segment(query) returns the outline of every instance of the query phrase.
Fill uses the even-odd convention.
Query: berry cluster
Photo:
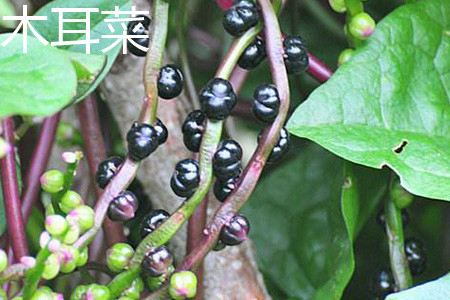
[[[223,26],[226,31],[231,35],[236,37],[243,35],[247,30],[257,25],[259,21],[259,17],[258,10],[256,3],[252,1],[248,0],[237,0],[233,4],[226,12],[223,19]]]
[[[193,195],[199,184],[200,180],[200,171],[198,163],[193,159],[185,159],[178,162],[175,167],[175,170],[171,178],[170,184],[172,189],[177,196],[182,197],[188,198]]]
[[[214,193],[217,199],[222,202],[231,194],[242,171],[242,149],[236,141],[232,140],[223,140],[220,144],[213,158],[213,167],[214,173],[217,179],[214,185]]]

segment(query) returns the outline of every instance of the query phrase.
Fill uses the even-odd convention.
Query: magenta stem
[[[9,239],[16,261],[19,261],[22,256],[26,256],[28,252],[27,242],[25,234],[24,223],[22,213],[22,206],[20,201],[18,181],[15,156],[14,141],[14,122],[12,117],[6,117],[1,122],[3,129],[4,138],[7,143],[13,147],[6,153],[4,158],[0,160],[0,165],[3,191],[5,208],[8,225]]]
[[[332,76],[333,72],[321,61],[314,56],[312,54],[308,53],[309,61],[309,67],[307,71],[307,73],[321,83],[325,82]]]
[[[95,178],[98,164],[106,159],[106,152],[103,137],[100,126],[100,119],[99,121],[96,99],[95,95],[90,95],[83,101],[78,104],[78,112],[84,144],[85,152],[87,159],[91,176],[94,182],[97,199],[100,199],[103,191],[95,184]],[[106,218],[103,224],[103,229],[107,240],[108,246],[112,246],[113,244],[126,241],[126,238],[123,232],[123,228],[120,224],[112,222],[110,219]]]
[[[22,208],[23,218],[25,222],[28,220],[33,206],[38,198],[38,196],[40,189],[40,181],[38,180],[45,171],[47,167],[50,158],[52,147],[54,143],[57,127],[60,119],[61,113],[59,112],[54,115],[47,118],[43,121],[36,146],[32,155],[29,167],[26,173],[24,183],[24,187],[22,195]]]

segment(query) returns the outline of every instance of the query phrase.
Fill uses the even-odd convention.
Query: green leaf
[[[450,273],[434,281],[429,282],[406,290],[396,293],[388,295],[387,300],[427,300],[431,299],[436,300],[446,300],[450,299]]]
[[[9,0],[0,0],[0,26],[2,26],[8,28],[14,28],[16,24],[16,21],[10,20],[3,20],[4,15],[5,16],[15,16],[16,14],[13,6]]]
[[[35,38],[28,36],[28,53],[23,54],[22,38],[22,34],[17,34],[10,42],[0,54],[0,118],[10,115],[20,114],[21,115],[30,115],[47,116],[52,114],[61,109],[69,103],[76,93],[76,86],[77,80],[75,72],[69,59],[57,49],[42,44]],[[0,37],[0,44],[7,39],[10,34],[2,34]]]
[[[287,125],[290,132],[299,136],[309,138],[336,154],[348,160],[371,167],[380,168],[386,165],[392,168],[400,177],[403,186],[412,193],[431,198],[450,200],[450,40],[450,0],[425,0],[403,6],[391,13],[379,23],[373,36],[366,45],[357,51],[351,60],[338,69],[329,81],[314,91],[306,101],[297,108]]]
[[[386,173],[361,167],[348,163],[343,174],[343,161],[335,156],[316,146],[312,145],[302,150],[294,161],[284,164],[262,179],[244,210],[251,222],[252,228],[250,233],[256,247],[258,262],[266,280],[290,297],[302,299],[340,299],[344,289],[354,272],[353,240],[384,194],[387,181]]]
[[[102,35],[119,34],[124,32],[120,22],[109,22],[115,30],[115,34],[111,32],[105,19],[115,19],[114,14],[101,14],[102,11],[114,11],[116,5],[120,11],[129,11],[131,8],[131,1],[127,0],[88,0],[84,1],[72,0],[59,0],[51,2],[40,9],[35,15],[48,17],[48,21],[33,21],[32,24],[37,31],[46,39],[50,42],[57,42],[59,39],[59,14],[51,11],[54,8],[98,8],[100,12],[90,13],[91,23],[91,39],[99,39],[99,43],[91,44],[90,54],[106,55],[106,65],[96,79],[87,90],[83,85],[79,91],[75,100],[77,102],[83,99],[97,87],[109,71],[113,64],[118,54],[122,49],[122,43],[118,43],[115,47],[105,53],[101,52],[116,40],[102,38]],[[81,33],[66,33],[64,36],[64,41],[69,41],[86,40],[85,34]],[[86,23],[74,22],[72,23],[64,23],[64,30],[85,30]],[[75,52],[86,53],[86,45],[74,45],[58,46],[59,48]],[[69,13],[64,13],[64,18],[77,19],[82,19],[86,18],[86,14],[82,12],[73,12]],[[130,15],[122,15],[121,18],[128,17]]]

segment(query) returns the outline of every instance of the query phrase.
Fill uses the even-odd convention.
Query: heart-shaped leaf
[[[450,0],[425,0],[402,6],[393,12],[378,24],[374,34],[365,46],[357,51],[349,62],[345,63],[332,77],[329,81],[314,91],[306,101],[298,107],[288,123],[289,131],[299,136],[308,138],[348,160],[371,167],[380,168],[385,165],[390,166],[400,177],[403,186],[412,193],[431,198],[450,200],[450,28]]]
[[[101,51],[113,43],[116,39],[102,38],[102,35],[119,35],[124,31],[120,22],[105,22],[105,19],[115,19],[114,14],[101,14],[102,11],[114,11],[117,5],[120,11],[130,11],[131,7],[131,1],[127,0],[88,0],[84,1],[72,0],[57,0],[49,3],[40,9],[35,15],[42,16],[47,16],[47,21],[33,21],[32,24],[37,31],[46,39],[50,42],[57,42],[59,39],[59,14],[56,12],[52,12],[52,8],[95,8],[100,11],[90,13],[90,40],[98,39],[99,43],[90,44],[90,54],[106,55],[106,65],[97,77],[95,81],[88,86],[82,85],[78,91],[75,101],[79,101],[83,99],[97,87],[109,71],[113,64],[118,54],[122,49],[122,44],[121,42],[105,53]],[[86,39],[85,33],[69,33],[63,35],[64,41],[81,41]],[[86,53],[86,45],[79,44],[77,45],[70,45],[58,46],[59,48],[75,52]],[[82,22],[73,22],[69,23],[64,23],[64,30],[85,30],[86,24]],[[65,19],[86,19],[86,12],[68,12],[63,14]],[[121,15],[120,18],[129,18],[129,15]],[[115,31],[111,33],[109,23]]]
[[[0,118],[10,115],[20,114],[21,115],[32,115],[47,116],[52,114],[64,107],[72,100],[75,95],[77,86],[77,79],[75,71],[71,63],[70,59],[63,54],[57,49],[42,44],[35,38],[28,36],[27,45],[28,53],[23,54],[22,35],[18,33],[5,47],[0,53]],[[2,34],[0,37],[0,44],[8,38],[11,34]]]
[[[429,299],[438,300],[446,300],[450,299],[450,273],[434,281],[429,282],[406,290],[396,293],[388,295],[387,300],[431,300]]]
[[[340,299],[344,289],[354,272],[353,241],[362,226],[373,212],[385,191],[387,180],[386,172],[377,171],[347,163],[343,173],[343,160],[316,146],[312,145],[301,151],[296,159],[279,167],[268,176],[262,179],[243,212],[249,217],[252,227],[250,233],[254,242],[260,268],[270,286],[276,286],[275,290],[282,290],[284,294],[275,299],[294,297],[301,299]]]

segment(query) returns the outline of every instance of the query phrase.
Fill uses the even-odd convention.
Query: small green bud
[[[329,3],[331,7],[335,12],[342,13],[346,11],[346,9],[345,0],[329,0]]]
[[[93,227],[94,223],[94,212],[92,208],[86,205],[82,205],[72,209],[67,217],[68,220],[73,220],[77,221],[80,227],[82,233],[88,230]]]
[[[69,213],[72,209],[76,208],[76,207],[84,204],[84,202],[82,198],[79,194],[74,191],[68,191],[62,196],[60,204],[59,203],[61,210],[65,213]]]
[[[52,297],[53,292],[50,288],[46,286],[42,286],[32,295],[31,300],[53,300]]]
[[[362,40],[366,39],[372,35],[375,26],[375,22],[370,15],[364,12],[360,12],[352,17],[349,24],[349,28],[348,28],[351,35],[357,39]]]
[[[172,298],[176,300],[181,300],[187,298],[191,298],[195,297],[197,290],[197,280],[196,276],[193,272],[189,271],[184,271],[175,273],[171,276],[170,280],[169,293]]]
[[[40,177],[40,181],[42,189],[47,192],[51,194],[54,194],[62,190],[64,185],[64,175],[61,171],[57,170],[50,170],[46,172]]]
[[[393,184],[393,185],[390,192],[391,198],[398,209],[404,209],[411,205],[411,204],[413,200],[414,196],[404,189],[398,181]]]
[[[100,285],[96,284],[92,284],[87,287],[87,288],[85,296],[85,299],[96,300],[108,300],[110,297],[110,293],[109,289],[105,286]]]
[[[47,280],[51,280],[57,276],[60,270],[60,265],[59,260],[57,255],[53,253],[46,259],[44,270],[42,274],[42,277]]]
[[[63,234],[69,228],[69,224],[65,218],[63,216],[59,215],[50,215],[46,217],[45,223],[45,227],[48,233],[52,235],[56,235],[57,236]]]
[[[87,286],[83,285],[80,285],[75,288],[75,289],[72,293],[70,299],[71,300],[83,300],[86,298],[84,297],[87,289]]]
[[[353,56],[354,50],[350,48],[346,48],[348,49],[343,50],[340,54],[338,58],[338,65],[340,66],[349,60]]]
[[[8,256],[6,252],[2,249],[0,249],[0,272],[2,272],[7,268],[8,264]]]
[[[107,264],[110,270],[117,272],[121,271],[128,265],[129,261],[134,254],[133,248],[129,245],[125,243],[117,243],[110,248],[107,252]]]
[[[73,246],[63,245],[58,253],[58,256],[61,266],[60,268],[62,273],[69,273],[73,271],[76,268],[78,259],[79,259],[80,254],[78,250],[74,247]]]
[[[168,279],[172,274],[175,270],[174,266],[172,264],[167,270],[167,272],[166,273],[161,275],[162,276],[155,277],[149,276],[145,277],[145,279],[147,286],[151,291],[155,291],[157,290],[165,284]]]
[[[76,221],[72,220],[71,220],[67,223],[69,223],[69,229],[66,233],[63,238],[63,243],[70,245],[75,243],[78,239],[80,235],[80,227]]]
[[[76,264],[78,268],[79,267],[84,266],[87,262],[89,257],[88,252],[88,250],[86,246],[81,252]]]

